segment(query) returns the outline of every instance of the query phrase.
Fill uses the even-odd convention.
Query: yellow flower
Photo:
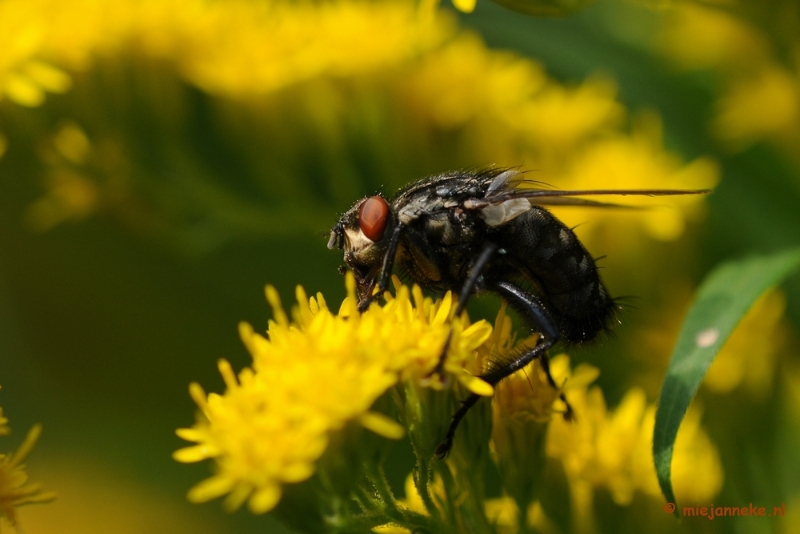
[[[3,94],[21,105],[36,106],[44,100],[44,91],[62,92],[70,88],[71,78],[56,65],[69,69],[86,69],[98,55],[116,54],[126,50],[173,62],[185,79],[211,93],[237,97],[264,94],[319,75],[347,76],[387,64],[396,64],[438,44],[452,31],[450,17],[429,14],[422,16],[413,2],[392,1],[376,3],[353,1],[336,1],[323,4],[234,0],[225,2],[197,2],[189,0],[119,0],[112,2],[93,0],[10,0],[0,4],[0,99]],[[39,57],[50,58],[51,63],[44,63]]]
[[[30,229],[39,232],[44,232],[67,220],[75,221],[84,219],[93,213],[100,203],[101,188],[97,181],[91,178],[92,174],[103,175],[110,169],[101,169],[97,173],[97,163],[91,142],[82,128],[73,122],[63,124],[40,150],[45,160],[52,166],[44,181],[45,195],[31,204],[26,211],[25,222]],[[119,187],[106,187],[105,192],[119,194]]]
[[[683,502],[710,502],[721,490],[724,479],[724,472],[717,448],[701,425],[702,410],[696,406],[691,406],[681,424],[674,447],[671,471],[671,478],[676,498]],[[653,466],[652,453],[652,439],[655,422],[656,407],[651,405],[647,409],[641,423],[642,430],[633,460],[633,470],[636,488],[656,498],[662,498]]]
[[[16,452],[6,454],[0,453],[0,519],[5,518],[15,527],[17,523],[17,515],[16,508],[28,504],[51,502],[55,497],[53,493],[43,491],[40,485],[30,483],[23,463],[32,450],[41,433],[41,425],[36,425],[30,430],[25,439]],[[0,436],[8,433],[7,421],[0,410]]]
[[[747,147],[761,139],[774,139],[787,134],[793,140],[800,124],[800,80],[797,75],[774,63],[767,62],[747,77],[737,77],[731,81],[717,103],[717,115],[711,125],[712,131],[717,138],[730,144],[735,148],[739,149]]]
[[[353,421],[387,438],[401,438],[405,429],[385,415],[369,410],[378,398],[400,380],[432,382],[426,378],[436,365],[447,334],[452,327],[453,334],[445,370],[473,391],[490,396],[492,388],[466,370],[475,368],[476,351],[491,334],[491,326],[483,320],[471,325],[465,316],[454,319],[455,303],[449,292],[440,302],[423,297],[420,288],[399,287],[395,298],[388,294],[385,306],[374,305],[362,315],[356,311],[354,278],[347,276],[348,295],[337,316],[328,309],[321,295],[308,299],[301,287],[297,291],[298,306],[290,323],[273,288],[267,287],[267,296],[276,318],[269,324],[268,339],[254,332],[248,324],[240,325],[240,334],[254,361],[236,377],[227,361],[219,365],[228,390],[223,394],[205,394],[197,383],[190,390],[202,413],[194,428],[178,430],[179,436],[198,444],[175,452],[177,461],[192,462],[212,458],[217,462],[217,474],[191,489],[188,497],[193,501],[204,501],[230,493],[226,503],[233,509],[247,500],[254,513],[268,512],[279,502],[282,484],[304,481],[315,473],[316,463],[328,446],[330,433]]]
[[[597,188],[600,183],[603,189],[694,189],[713,188],[719,180],[719,169],[713,160],[701,158],[684,165],[678,157],[665,151],[663,146],[661,122],[657,115],[647,114],[640,117],[637,128],[632,136],[612,135],[587,145],[575,155],[571,168],[566,172],[559,186],[565,189],[578,189]],[[606,210],[599,213],[596,209],[589,215],[585,209],[568,209],[554,210],[569,227],[589,220],[593,223],[580,230],[582,240],[591,248],[601,242],[604,251],[629,248],[639,249],[629,241],[641,236],[667,241],[675,240],[683,234],[687,221],[697,219],[702,213],[704,198],[701,194],[675,197],[658,197],[653,201],[639,196],[634,199],[614,198],[614,202],[653,207],[644,211]]]
[[[742,384],[752,395],[763,398],[771,391],[779,352],[786,345],[789,335],[789,327],[783,320],[786,307],[786,298],[781,291],[773,289],[760,297],[742,319],[718,354],[710,367],[704,380],[704,385],[716,393],[728,393]]]
[[[615,98],[617,90],[612,82],[600,77],[592,77],[576,87],[567,87],[549,78],[541,64],[534,60],[510,53],[488,49],[479,36],[465,31],[444,46],[425,55],[401,84],[409,101],[409,109],[441,128],[468,127],[480,141],[481,153],[499,164],[519,164],[519,157],[533,158],[532,166],[548,171],[563,163],[570,150],[580,142],[608,129],[618,127],[625,115],[624,108]],[[508,152],[511,146],[525,149]]]
[[[485,502],[486,516],[496,527],[499,534],[515,534],[519,532],[519,509],[515,501],[509,497],[505,496],[500,498],[488,499]],[[527,508],[527,527],[538,533],[547,534],[561,532],[558,528],[545,514],[540,503],[537,501],[530,504]]]
[[[566,415],[567,408],[559,398],[563,394],[570,401],[571,391],[584,390],[600,374],[597,369],[586,364],[579,365],[573,373],[570,369],[568,356],[561,354],[552,359],[550,366],[553,379],[559,387],[555,388],[550,385],[538,359],[526,367],[522,373],[516,373],[497,385],[493,405],[492,448],[505,492],[516,502],[516,509],[529,513],[528,507],[538,496],[544,477],[546,457],[546,441],[547,431],[554,412]],[[509,322],[501,311],[495,326],[495,334],[504,332],[500,329]],[[510,340],[502,350],[507,351],[514,340]],[[515,352],[527,344],[523,342],[514,348]],[[526,343],[535,343],[535,339],[529,339]],[[523,521],[529,522],[530,518],[523,517]]]
[[[171,489],[158,480],[144,481],[140,471],[133,471],[120,464],[98,460],[96,449],[52,451],[46,458],[36,458],[36,469],[47,474],[48,485],[58,488],[58,499],[47,506],[21,510],[18,531],[0,529],[3,534],[172,534],[181,533],[204,534],[232,534],[237,531],[225,518],[213,513],[201,513],[186,506]]]
[[[794,56],[779,51],[800,49],[797,31],[782,33],[776,19],[765,24],[753,15],[757,22],[746,20],[746,10],[729,9],[725,6],[703,6],[690,2],[680,2],[668,11],[667,23],[658,40],[658,49],[686,69],[713,68],[721,74],[720,95],[717,102],[717,114],[710,126],[713,134],[731,149],[742,150],[763,139],[775,142],[791,157],[795,157],[797,141],[800,136],[800,81]]]
[[[566,408],[559,400],[559,395],[563,393],[568,399],[570,391],[584,389],[599,376],[599,369],[587,364],[581,364],[572,372],[570,368],[568,355],[560,354],[550,360],[551,375],[559,388],[555,389],[550,385],[538,359],[534,361],[525,368],[524,373],[515,373],[502,382],[497,386],[493,404],[496,420],[510,418],[520,422],[530,421],[546,423],[551,420],[553,412],[564,413]],[[536,340],[526,340],[513,349],[517,350]],[[502,317],[498,317],[498,321],[495,326],[495,332],[500,326]]]
[[[607,487],[615,503],[625,506],[631,503],[637,490],[658,498],[660,493],[652,457],[652,437],[655,418],[655,407],[647,404],[644,392],[638,388],[631,388],[614,411],[608,410],[600,388],[594,387],[582,395],[577,390],[570,398],[577,415],[576,421],[569,423],[556,419],[551,422],[547,445],[548,455],[562,461],[577,506],[575,512],[584,521],[593,516],[591,487]],[[672,478],[677,497],[695,502],[706,502],[715,496],[721,488],[723,476],[721,464],[716,448],[699,425],[699,411],[691,407],[678,434],[673,457]]]
[[[770,52],[769,45],[762,35],[747,24],[724,10],[705,6],[695,2],[679,2],[672,5],[666,13],[666,24],[658,39],[657,45],[661,52],[675,61],[684,68],[696,69],[701,68],[713,68],[732,69],[754,64],[763,60]]]
[[[460,11],[464,13],[471,13],[474,11],[477,1],[478,0],[453,0],[453,5]]]
[[[784,318],[786,306],[786,297],[779,289],[772,289],[761,296],[744,316],[714,359],[703,381],[703,387],[719,394],[729,393],[741,387],[758,399],[763,399],[771,392],[780,353],[787,346],[790,329]],[[670,288],[671,300],[661,307],[665,310],[655,318],[653,324],[642,330],[637,344],[646,348],[635,352],[650,361],[661,360],[644,379],[654,389],[662,380],[661,374],[655,370],[664,368],[670,356],[670,349],[674,346],[692,294],[691,287]]]

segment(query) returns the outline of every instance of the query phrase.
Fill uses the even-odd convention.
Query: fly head
[[[372,293],[381,271],[385,256],[388,252],[388,247],[395,221],[388,203],[380,194],[360,200],[349,209],[332,228],[328,245],[329,249],[337,248],[343,250],[345,265],[354,273],[359,302],[364,302]]]

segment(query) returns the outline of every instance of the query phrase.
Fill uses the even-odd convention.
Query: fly
[[[601,281],[595,261],[572,230],[550,213],[544,206],[627,207],[577,197],[595,195],[635,195],[652,196],[702,194],[710,190],[558,190],[528,187],[520,172],[514,169],[493,168],[479,171],[456,171],[440,174],[409,184],[390,199],[377,195],[361,199],[345,212],[331,230],[328,248],[343,249],[345,266],[355,274],[360,313],[387,290],[393,268],[398,267],[423,288],[439,292],[451,290],[459,294],[456,317],[462,313],[470,296],[479,291],[495,293],[505,300],[540,338],[535,346],[492,363],[479,377],[493,386],[534,360],[539,360],[551,386],[557,387],[550,375],[547,352],[555,343],[578,344],[591,340],[610,328],[619,308]],[[454,414],[446,436],[435,452],[438,457],[444,457],[452,446],[457,425],[480,397],[472,393]],[[433,374],[442,374],[450,340],[448,336]],[[569,403],[564,417],[571,417]]]

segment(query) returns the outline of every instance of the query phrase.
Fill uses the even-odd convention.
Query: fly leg
[[[500,281],[490,281],[485,284],[485,288],[498,294],[525,319],[528,324],[541,335],[537,345],[524,352],[512,360],[489,370],[479,377],[494,387],[502,380],[522,368],[535,359],[539,359],[550,385],[555,388],[557,387],[550,373],[547,352],[559,339],[560,335],[556,324],[544,304],[535,296],[528,293],[518,286],[510,282]],[[436,448],[435,455],[439,458],[443,458],[451,449],[457,427],[470,408],[480,399],[479,395],[473,393],[465,399],[454,415],[443,442]],[[572,411],[567,402],[567,411],[564,418],[571,418]],[[566,399],[562,393],[560,397],[566,404]]]
[[[559,389],[554,380],[551,374],[548,354],[546,352],[539,355],[539,361],[550,386],[557,390]],[[564,420],[569,421],[574,420],[574,413],[571,406],[567,400],[563,392],[559,393],[559,398],[566,406],[563,416]]]
[[[460,317],[466,306],[467,301],[478,285],[481,276],[495,253],[498,249],[498,246],[492,243],[488,243],[484,248],[481,253],[474,261],[470,269],[469,275],[459,294],[458,301],[454,316],[456,318]],[[446,339],[435,369],[428,376],[436,375],[443,377],[444,366],[452,337],[452,328]]]
[[[404,225],[398,222],[391,235],[386,254],[384,256],[382,264],[380,278],[378,284],[378,290],[367,296],[358,304],[358,309],[359,313],[365,312],[373,302],[381,297],[387,289],[392,272],[395,258],[399,242],[405,227]]]

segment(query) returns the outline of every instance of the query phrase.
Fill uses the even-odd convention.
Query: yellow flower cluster
[[[788,344],[791,330],[784,318],[786,307],[786,297],[780,290],[774,289],[762,295],[748,311],[720,351],[708,371],[703,383],[708,388],[718,393],[727,393],[741,386],[758,398],[765,398],[772,389],[775,372],[781,352]]]
[[[13,526],[17,526],[18,517],[16,509],[21,506],[29,504],[49,502],[56,497],[53,493],[44,491],[39,484],[30,483],[23,463],[32,450],[41,433],[41,426],[36,425],[29,432],[17,451],[9,453],[0,453],[0,521],[4,518]],[[2,408],[0,408],[0,436],[9,435],[8,419],[3,416]]]
[[[329,434],[352,420],[385,437],[398,439],[405,430],[388,417],[369,410],[378,397],[400,380],[432,381],[426,377],[434,369],[451,326],[453,334],[445,370],[478,394],[492,395],[492,388],[467,371],[475,369],[476,350],[487,340],[493,328],[483,320],[469,326],[466,316],[452,321],[455,304],[449,293],[438,303],[423,297],[420,288],[400,287],[384,306],[374,305],[363,314],[357,314],[354,281],[351,275],[347,281],[348,295],[337,316],[328,309],[321,295],[308,299],[300,287],[297,292],[298,307],[290,324],[273,287],[266,290],[275,318],[268,328],[268,340],[246,325],[239,327],[242,338],[253,358],[253,365],[235,376],[227,361],[219,365],[227,387],[225,394],[205,394],[197,383],[190,390],[202,413],[194,428],[178,430],[180,437],[198,444],[175,452],[177,461],[191,462],[214,458],[218,467],[217,474],[190,490],[190,500],[204,501],[230,493],[226,504],[233,509],[247,500],[251,510],[259,514],[274,508],[281,496],[281,484],[303,481],[315,472],[315,464],[328,445]]]
[[[396,296],[387,293],[385,305],[374,304],[363,314],[357,313],[354,278],[346,277],[348,294],[337,315],[331,312],[320,294],[311,299],[298,287],[291,321],[284,311],[274,288],[266,288],[274,316],[265,338],[244,323],[239,330],[254,363],[237,375],[226,361],[219,363],[227,391],[207,394],[195,383],[189,389],[200,410],[195,426],[178,430],[178,435],[196,444],[175,452],[174,458],[185,463],[214,459],[217,473],[190,490],[189,497],[195,503],[226,495],[226,507],[235,508],[246,502],[254,513],[271,511],[281,499],[284,485],[305,481],[315,474],[335,432],[355,423],[386,438],[399,439],[406,431],[417,432],[404,418],[404,427],[374,408],[379,398],[399,381],[415,387],[442,387],[440,382],[430,377],[449,331],[453,331],[445,372],[476,394],[493,395],[493,388],[475,377],[488,358],[535,343],[534,337],[515,345],[510,320],[502,307],[493,329],[485,320],[470,325],[467,316],[453,317],[455,302],[450,294],[437,301],[424,297],[419,287],[405,288],[395,278]],[[550,365],[557,387],[551,387],[538,360],[498,385],[493,404],[492,451],[511,501],[488,501],[484,512],[504,517],[524,508],[525,515],[514,518],[541,526],[549,523],[542,510],[534,505],[537,485],[542,484],[544,455],[562,462],[573,492],[574,508],[583,520],[594,517],[591,495],[595,487],[608,488],[617,504],[628,505],[636,491],[659,495],[651,454],[655,407],[647,405],[643,391],[632,389],[614,412],[608,410],[599,388],[588,388],[599,372],[584,363],[571,372],[567,356],[555,356]],[[721,486],[722,473],[715,447],[700,428],[697,413],[690,410],[676,444],[673,481],[680,497],[700,502],[714,496]],[[465,483],[455,463],[440,463],[430,478],[429,503],[420,502],[416,479],[406,485],[407,500],[394,505],[425,517],[436,511],[446,516],[455,478]],[[567,409],[558,398],[565,393],[578,419],[551,416]],[[442,487],[447,464],[456,471]],[[399,527],[384,525],[378,531],[403,532]],[[431,424],[418,420],[413,425]]]
[[[575,87],[566,86],[548,77],[537,62],[508,53],[489,50],[476,35],[462,33],[446,45],[427,54],[399,85],[410,112],[408,119],[424,131],[435,128],[447,130],[461,129],[467,138],[476,140],[469,161],[479,164],[489,161],[512,166],[522,161],[532,170],[531,179],[548,183],[562,189],[639,189],[643,188],[690,189],[713,188],[719,181],[720,171],[715,161],[709,158],[699,158],[685,165],[677,155],[665,151],[660,118],[652,113],[643,113],[634,121],[632,133],[625,128],[626,110],[616,99],[616,88],[613,82],[603,77],[592,77]],[[553,209],[571,227],[591,219],[591,226],[579,230],[581,238],[590,249],[597,247],[610,254],[623,256],[653,239],[672,241],[683,235],[687,222],[699,219],[704,214],[702,196],[660,197],[655,201],[637,198],[626,203],[653,208],[642,212],[620,210],[588,211],[583,208]]]
[[[763,399],[771,393],[780,354],[790,344],[790,328],[785,319],[786,297],[779,289],[772,289],[763,294],[747,312],[715,358],[703,381],[703,387],[722,395],[741,388],[757,399]],[[635,343],[640,347],[635,353],[651,362],[658,361],[662,363],[648,371],[649,375],[640,378],[640,382],[646,382],[654,387],[662,381],[661,368],[665,367],[676,341],[689,304],[692,291],[688,288],[672,288],[670,302],[663,306],[663,311],[655,320],[653,324],[641,330]]]
[[[294,128],[272,112],[264,95],[279,98],[280,89],[303,87],[283,102],[321,131],[333,154],[341,153],[346,124],[370,124],[375,130],[399,132],[390,141],[399,159],[425,151],[437,156],[430,166],[441,169],[493,163],[537,169],[533,178],[564,188],[595,187],[706,188],[718,182],[718,171],[712,162],[701,158],[687,165],[665,150],[657,121],[628,133],[625,107],[617,100],[614,82],[597,76],[570,87],[548,77],[539,62],[514,54],[489,49],[476,34],[457,29],[452,17],[429,1],[416,6],[411,2],[340,0],[320,3],[169,0],[75,0],[10,0],[0,4],[0,59],[0,93],[23,105],[39,105],[47,91],[69,89],[69,73],[91,67],[96,57],[119,60],[134,53],[174,68],[175,75],[211,94],[235,100],[267,130]],[[48,194],[31,208],[27,219],[33,229],[46,230],[62,221],[84,217],[102,205],[121,206],[139,191],[116,176],[118,170],[98,166],[90,156],[79,161],[47,160],[52,171],[43,184]],[[676,201],[661,198],[658,204],[674,207],[649,211],[642,222],[629,219],[631,214],[561,210],[571,226],[589,220],[598,222],[580,230],[590,248],[599,240],[605,253],[624,256],[632,245],[620,236],[638,236],[637,228],[658,239],[672,240],[681,235],[687,222],[700,216],[702,199],[686,198]],[[306,190],[280,186],[274,179],[263,187],[305,195],[289,213],[296,213],[308,204]],[[217,203],[210,208],[227,224],[244,224],[242,231],[253,232],[242,218],[220,212],[229,204]],[[458,132],[458,145],[440,151],[437,141],[441,133]],[[233,128],[243,129],[237,110],[225,109],[236,116],[221,121]],[[316,212],[299,214],[291,228],[316,219]],[[181,103],[161,104],[164,114],[177,114]],[[296,169],[271,169],[270,176],[294,175]],[[263,224],[268,214],[259,214],[255,227],[274,228],[278,224]],[[253,141],[253,131],[231,132]],[[353,117],[365,105],[370,106],[366,117]],[[130,210],[118,209],[120,217],[132,217]],[[348,187],[337,182],[336,191],[348,191]],[[337,159],[334,166],[350,164]],[[141,225],[141,216],[130,224]]]
[[[587,189],[601,184],[604,189],[633,189],[643,187],[673,189],[712,189],[719,181],[719,170],[715,161],[708,158],[699,158],[685,165],[676,156],[665,151],[663,147],[661,120],[655,115],[645,114],[639,118],[636,129],[631,136],[613,135],[599,140],[575,156],[563,180],[564,188]],[[598,223],[583,231],[582,238],[589,242],[602,242],[602,250],[641,247],[643,237],[667,241],[674,240],[683,235],[687,222],[699,219],[704,212],[704,198],[698,194],[681,197],[660,197],[654,201],[637,198],[634,205],[650,207],[643,211],[608,210]],[[559,218],[571,226],[587,220],[587,214],[578,210],[558,210]],[[626,226],[628,231],[619,231]]]
[[[581,484],[607,488],[616,504],[630,505],[636,490],[657,497],[661,495],[652,458],[652,441],[656,406],[647,404],[644,392],[638,388],[630,389],[615,410],[609,411],[600,388],[594,387],[587,390],[578,390],[568,398],[581,417],[571,423],[554,419],[550,426],[547,445],[548,455],[561,460],[573,490],[578,496],[578,508],[592,504],[580,489]],[[694,502],[706,502],[720,491],[723,479],[721,463],[715,446],[700,427],[699,411],[691,408],[681,426],[675,446],[673,458],[672,479],[678,498]]]
[[[94,155],[94,149],[87,135],[82,128],[73,122],[67,122],[59,127],[48,143],[42,143],[41,151],[44,158],[52,165],[52,169],[45,179],[47,194],[28,206],[25,218],[28,228],[37,232],[44,232],[63,222],[70,220],[82,220],[92,214],[98,206],[100,194],[98,184],[77,168],[88,168]]]
[[[595,488],[606,488],[619,506],[629,506],[637,492],[659,499],[661,495],[652,458],[652,437],[656,407],[647,403],[643,390],[632,388],[614,410],[609,411],[599,387],[589,387],[600,371],[584,363],[572,371],[566,354],[552,358],[551,371],[556,383],[564,386],[554,390],[548,383],[537,361],[497,386],[493,404],[492,445],[505,490],[514,493],[514,474],[534,485],[541,484],[545,472],[533,470],[537,453],[545,453],[562,464],[569,481],[576,532],[591,532],[595,514],[593,507]],[[692,407],[683,422],[675,448],[672,479],[678,496],[687,502],[709,502],[720,491],[723,479],[722,467],[716,448],[700,426],[700,411]],[[536,499],[515,499],[507,495],[485,501],[487,517],[498,527],[498,532],[518,533],[520,521],[537,531],[558,532]],[[406,499],[399,504],[417,513],[428,514],[410,475],[405,484]],[[552,418],[560,391],[565,393],[575,412],[575,419]],[[431,486],[431,493],[439,499],[446,498],[442,482],[437,479]],[[401,534],[410,530],[387,525],[374,531]],[[501,332],[507,320],[501,311],[493,336]],[[520,506],[526,507],[521,517]],[[510,345],[507,336],[503,344]]]
[[[34,106],[41,104],[46,92],[61,92],[70,88],[70,76],[60,69],[87,69],[96,57],[112,55],[131,48],[151,57],[174,62],[178,71],[189,81],[210,92],[230,96],[262,94],[320,75],[348,76],[384,65],[395,64],[435,46],[451,31],[452,24],[439,17],[421,15],[411,2],[394,1],[380,2],[339,1],[327,3],[297,2],[252,2],[244,0],[221,2],[186,0],[74,0],[9,0],[0,4],[0,97],[5,96],[21,105]]]
[[[752,23],[742,15],[751,11],[741,2],[735,1],[727,5],[708,5],[692,2],[676,2],[668,11],[668,21],[658,41],[658,48],[666,55],[674,59],[679,66],[688,69],[714,69],[722,74],[724,82],[722,93],[717,103],[717,114],[711,126],[712,132],[733,149],[743,149],[760,140],[772,140],[785,149],[791,157],[797,157],[795,148],[800,137],[800,73],[793,55],[800,45],[799,28],[786,21],[787,25],[770,29],[762,27],[764,22]],[[782,50],[795,50],[788,53],[789,61],[780,59],[787,56]]]

